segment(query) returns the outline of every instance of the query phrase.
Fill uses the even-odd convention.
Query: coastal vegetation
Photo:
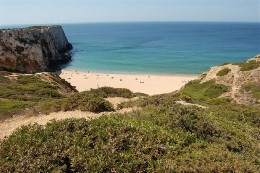
[[[51,112],[60,111],[78,110],[95,112],[114,111],[114,107],[104,98],[113,97],[120,97],[129,98],[140,97],[118,104],[117,109],[138,107],[143,109],[135,109],[131,112],[125,113],[115,113],[89,121],[85,119],[68,119],[57,121],[52,121],[44,125],[35,124],[21,127],[0,142],[0,172],[260,172],[260,149],[259,145],[260,135],[260,107],[256,104],[237,104],[235,99],[223,95],[231,90],[229,86],[217,83],[214,79],[205,81],[199,80],[189,81],[181,90],[172,93],[150,96],[138,93],[134,93],[127,89],[105,87],[79,93],[68,86],[63,87],[58,78],[54,80],[55,76],[27,75],[12,76],[11,74],[1,73],[0,85],[2,89],[0,93],[0,111],[6,116],[6,112],[12,113],[19,111],[32,110],[46,114]],[[259,83],[250,81],[242,86],[242,90],[259,100]],[[230,71],[224,70],[218,78],[224,76]],[[255,69],[247,65],[246,69]]]
[[[193,106],[186,106],[174,103],[171,98],[175,95],[162,95],[147,99],[151,102],[142,108],[144,109],[125,114],[117,114],[90,121],[83,119],[70,119],[59,121],[53,121],[44,126],[37,125],[23,126],[6,139],[1,142],[0,157],[0,170],[10,172],[15,171],[20,172],[29,171],[36,172],[40,170],[48,172],[84,172],[88,171],[93,172],[170,172],[174,171],[179,172],[256,172],[260,169],[259,152],[259,118],[256,114],[260,112],[259,108],[252,106],[242,106],[231,103],[227,104],[213,105],[208,105],[208,109],[203,109]],[[167,104],[163,101],[171,102],[173,104]]]
[[[231,70],[232,69],[226,68],[225,68],[221,70],[215,75],[217,76],[221,76],[219,77],[227,75]]]
[[[96,94],[90,91],[87,91],[83,92],[74,94],[69,97],[66,97],[62,99],[53,99],[52,101],[44,102],[37,108],[35,108],[41,112],[41,113],[48,114],[52,112],[65,111],[79,110],[84,111],[89,111],[97,113],[107,111],[113,111],[114,109],[111,103],[110,103],[103,98]]]
[[[250,92],[250,94],[251,94],[253,98],[260,99],[260,85],[256,83],[247,83],[249,84],[245,84],[243,87],[243,88],[246,92]]]
[[[113,111],[114,109],[112,105],[107,101],[103,98],[112,97],[117,97],[130,98],[142,96],[147,96],[146,94],[138,93],[134,93],[128,89],[118,88],[104,87],[83,92],[79,93],[74,89],[65,81],[64,81],[56,75],[50,73],[46,74],[30,75],[11,75],[11,73],[6,72],[2,72],[0,75],[0,84],[1,88],[0,93],[0,119],[5,119],[17,114],[28,114],[28,112],[33,115],[44,114],[48,114],[52,112],[63,111],[67,111],[78,110],[96,112]]]
[[[116,97],[131,98],[141,96],[148,96],[147,94],[139,93],[134,93],[128,89],[122,88],[103,87],[96,89],[92,89],[91,91],[104,98],[112,97]]]
[[[180,95],[181,93],[183,99],[186,100],[188,99],[189,101],[194,100],[200,101],[202,100],[204,101],[210,99],[219,97],[221,94],[225,93],[228,89],[228,87],[224,85],[220,84],[216,84],[214,80],[211,80],[203,83],[202,84],[200,80],[195,80],[190,82],[180,91]]]
[[[27,109],[31,109],[36,105],[43,102],[48,102],[52,99],[60,99],[65,97],[63,93],[58,92],[58,86],[44,81],[37,75],[26,75],[10,76],[10,74],[0,73],[1,77],[0,84],[1,88],[0,93],[0,100],[1,104],[0,109],[0,119],[4,119],[15,114],[23,112]]]
[[[257,68],[260,67],[260,61],[252,60],[249,61],[236,63],[234,63],[234,65],[238,65],[242,68],[239,70],[244,71],[249,71]]]

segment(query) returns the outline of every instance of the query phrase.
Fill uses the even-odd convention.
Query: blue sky
[[[110,22],[133,21],[233,21],[260,22],[260,0],[0,0],[0,25],[17,24],[44,24],[67,23],[98,22]]]

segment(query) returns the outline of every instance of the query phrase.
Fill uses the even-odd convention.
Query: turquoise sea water
[[[103,23],[81,24],[66,24],[62,25],[69,40],[74,45],[73,54],[73,61],[62,67],[71,70],[96,71],[123,73],[147,73],[170,74],[197,74],[208,70],[209,67],[221,64],[225,62],[232,62],[243,61],[260,53],[260,23],[227,23],[183,22],[150,22],[140,23]]]
[[[232,62],[243,61],[260,53],[260,23],[208,23],[174,22],[159,22],[157,23],[120,23],[86,24],[79,24],[63,25],[66,35],[74,47],[73,52],[73,61],[66,66],[65,69],[81,70],[118,72],[133,73],[192,74],[197,74],[206,71],[209,67],[227,62]]]

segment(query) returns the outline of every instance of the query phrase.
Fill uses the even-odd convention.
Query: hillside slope
[[[30,125],[22,127],[0,142],[0,172],[260,172],[260,109],[257,102],[259,82],[259,69],[258,58],[252,61],[227,65],[213,68],[199,80],[191,81],[178,92],[153,96],[146,96],[121,103],[116,107],[118,109],[139,107],[143,108],[126,113],[113,113],[108,116],[102,116],[89,122],[85,119],[67,119],[59,121],[52,121],[44,125]],[[46,105],[49,111],[82,109],[83,110],[89,109],[88,105],[98,105],[99,110],[114,108],[102,99],[110,96],[131,98],[137,95],[125,89],[102,88],[88,92],[76,93],[54,99],[48,97]],[[246,90],[240,93],[250,97],[244,100],[237,96],[242,89]],[[182,105],[183,100],[192,104]],[[74,118],[85,117],[76,114]],[[92,103],[93,97],[97,98]],[[52,105],[62,105],[57,107]],[[95,106],[90,106],[94,110]]]
[[[209,71],[209,72],[202,74],[200,78],[202,82],[205,82],[211,80],[215,80],[217,84],[222,84],[231,88],[227,92],[220,96],[222,97],[234,99],[234,101],[240,104],[260,104],[260,55],[259,55],[255,57],[250,59],[245,62],[231,64],[227,64],[220,66],[212,67]]]

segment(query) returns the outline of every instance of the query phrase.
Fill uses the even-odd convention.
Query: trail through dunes
[[[115,112],[106,112],[98,113],[88,112],[84,112],[79,110],[63,112],[55,112],[48,115],[30,116],[31,117],[25,116],[20,116],[6,120],[2,122],[0,122],[0,140],[8,136],[18,128],[25,125],[33,124],[38,123],[36,124],[44,125],[52,120],[60,120],[70,118],[84,118],[88,120],[89,120],[100,117],[100,116],[107,115],[115,113],[121,113],[132,112],[130,111],[141,109],[139,108],[125,108],[127,109],[118,110]],[[116,107],[118,103],[129,100],[130,99],[120,98],[106,98]]]

